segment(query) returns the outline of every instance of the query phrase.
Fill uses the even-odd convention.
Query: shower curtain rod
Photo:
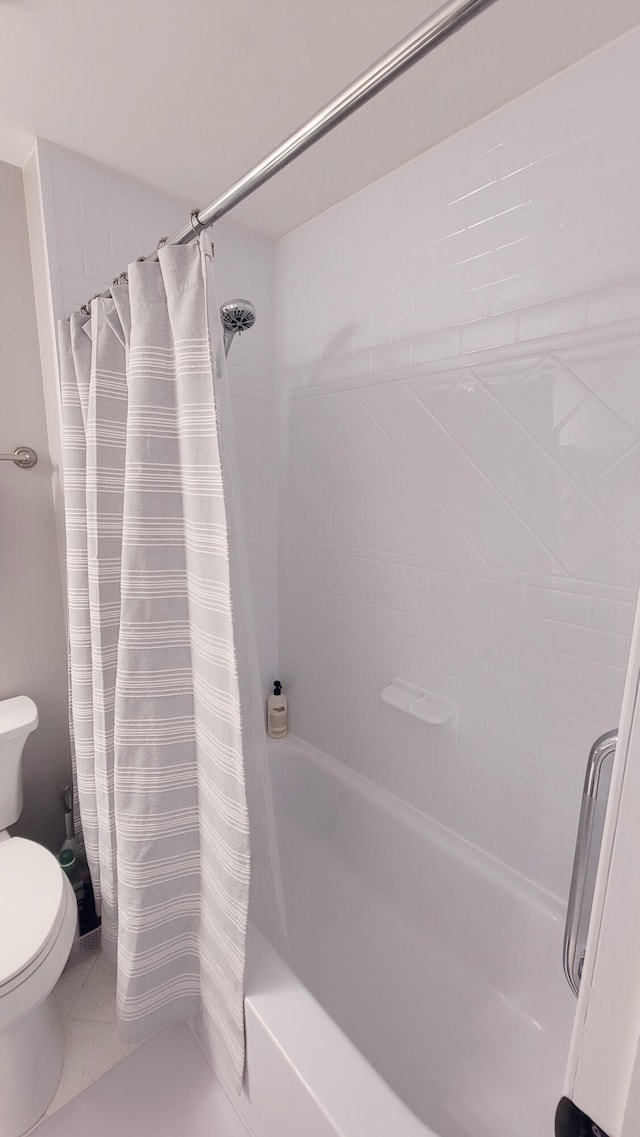
[[[496,0],[449,0],[443,6],[376,62],[261,161],[204,209],[192,211],[189,223],[168,238],[162,240],[161,244],[184,245],[225,215],[292,161],[441,43]],[[157,251],[139,260],[156,260]],[[109,296],[108,292],[97,295]]]

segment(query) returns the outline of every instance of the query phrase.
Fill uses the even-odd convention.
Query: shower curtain
[[[224,350],[214,290],[211,246],[205,234],[187,246],[161,248],[158,262],[136,262],[129,267],[128,282],[113,285],[110,297],[94,299],[88,315],[76,314],[60,325],[61,387],[64,437],[70,655],[70,703],[77,789],[85,849],[102,918],[103,946],[117,961],[117,1013],[133,1037],[144,1037],[174,1019],[193,1018],[214,1068],[239,1089],[244,1067],[243,985],[250,860],[239,680],[231,598],[229,515],[221,458],[220,404],[224,402]]]

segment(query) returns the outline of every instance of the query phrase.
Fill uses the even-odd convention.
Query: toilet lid
[[[24,970],[44,948],[56,926],[63,903],[65,878],[57,859],[45,848],[29,840],[16,837],[0,842],[0,920],[3,930],[0,940],[0,987]]]

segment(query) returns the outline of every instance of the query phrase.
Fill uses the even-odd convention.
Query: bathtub
[[[553,1113],[561,1093],[575,1003],[562,975],[563,906],[492,858],[307,744],[292,737],[268,745],[284,917],[250,928],[247,979],[247,1088],[240,1107],[246,1124],[257,1137],[537,1137],[553,1133]]]

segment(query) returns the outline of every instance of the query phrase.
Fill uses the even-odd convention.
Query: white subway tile
[[[598,694],[569,686],[561,683],[547,682],[544,700],[545,705],[561,712],[589,722],[603,724],[603,730],[609,722],[615,724],[617,718],[618,708],[614,700]]]
[[[527,645],[551,646],[554,627],[552,621],[523,613],[496,609],[493,614],[492,630],[495,635],[510,639],[515,639]]]
[[[374,348],[371,353],[371,370],[373,374],[401,369],[410,366],[412,359],[411,342],[401,342],[386,346]]]
[[[523,808],[532,809],[534,805],[535,791],[533,787],[524,782],[505,771],[486,766],[482,770],[480,776],[480,783],[501,797],[508,805],[515,804]]]
[[[430,643],[435,643],[453,650],[463,651],[465,644],[465,632],[463,627],[457,626],[450,621],[434,619],[429,617],[421,618],[420,633],[423,639]]]
[[[434,305],[430,305],[411,309],[394,317],[392,323],[392,339],[394,343],[434,332],[438,325],[436,309]]]
[[[514,277],[520,278],[524,267],[523,254],[526,247],[523,239],[508,244],[465,262],[463,282],[465,291],[478,289],[506,281],[513,282]],[[518,296],[519,303],[523,300],[523,295]]]
[[[595,722],[576,718],[572,716],[550,708],[537,706],[522,700],[516,700],[514,710],[514,719],[515,723],[530,730],[534,730],[543,736],[578,747],[586,747],[593,739]]]
[[[441,650],[440,665],[442,672],[452,679],[458,682],[469,682],[481,685],[486,684],[487,670],[487,662],[462,651],[451,650],[443,646]]]
[[[539,757],[533,757],[513,750],[508,753],[506,767],[513,776],[535,788],[541,789],[565,801],[580,801],[582,786],[580,779],[584,774],[583,768],[580,776],[574,776],[573,770],[569,768],[569,763],[565,760],[565,769],[559,770],[543,762],[543,756],[549,746],[559,747],[558,742],[540,738]],[[576,752],[567,747],[566,751]]]
[[[573,801],[565,801],[550,793],[538,788],[535,792],[533,810],[536,814],[552,824],[559,827],[574,836],[577,828],[580,809],[580,799],[577,795]]]
[[[424,578],[424,570],[420,567],[398,563],[386,562],[384,566],[384,578],[385,582],[391,585],[416,591],[421,591],[423,586]]]
[[[590,294],[588,308],[588,326],[593,327],[611,322],[636,318],[640,307],[640,283],[626,283]]]
[[[427,567],[424,574],[424,585],[425,591],[441,596],[463,601],[467,599],[469,591],[469,578],[465,573],[453,572],[448,573]]]
[[[459,732],[466,731],[472,732],[477,735],[481,735],[483,720],[483,712],[479,711],[475,708],[462,706],[458,708],[457,720]],[[482,664],[483,661],[476,661]],[[486,670],[486,664],[484,666]]]
[[[394,610],[383,609],[382,614],[382,627],[388,629],[395,631],[407,636],[415,636],[419,629],[419,618],[414,613]]]
[[[591,623],[592,627],[630,637],[633,626],[634,614],[634,604],[605,599],[600,597],[594,597],[592,601],[591,614]]]
[[[582,683],[586,689],[605,695],[616,700],[620,704],[623,692],[625,673],[624,668],[608,666],[599,662],[585,660],[582,665]]]
[[[414,338],[413,343],[413,363],[417,364],[454,358],[459,354],[461,345],[460,334],[458,330],[451,329],[422,337]]]
[[[562,302],[557,300],[552,303],[527,308],[520,313],[520,321],[519,336],[521,342],[550,336],[586,326],[588,303],[587,296],[575,296]]]
[[[593,600],[592,596],[549,588],[527,587],[524,605],[525,613],[540,617],[565,623],[589,626],[591,619]]]
[[[368,322],[357,326],[354,335],[354,350],[357,352],[390,344],[392,336],[392,321],[389,317],[375,322]],[[292,366],[297,365],[293,362]]]
[[[516,667],[518,661],[519,646],[518,641],[491,634],[486,634],[468,631],[465,638],[466,650],[472,654],[503,665]]]
[[[402,605],[402,590],[398,587],[394,587],[377,582],[365,581],[363,584],[363,597],[367,601],[380,606],[389,608],[400,609]]]
[[[565,828],[554,824],[545,818],[540,835],[540,840],[552,853],[556,853],[568,858],[572,858],[575,848],[575,843],[576,825],[573,826],[573,831],[569,831]]]
[[[500,769],[505,769],[509,760],[509,749],[492,739],[468,730],[460,729],[458,740],[458,748],[461,753],[476,760],[482,764]]]
[[[80,245],[72,245],[66,242],[61,241],[59,244],[59,270],[77,277],[85,274],[84,252]]]
[[[437,619],[443,618],[443,597],[423,590],[417,591],[410,589],[404,589],[402,597],[402,606],[403,610],[416,616]]]
[[[517,611],[522,610],[525,602],[525,586],[506,580],[498,580],[484,579],[480,577],[471,577],[469,591],[469,599],[475,603],[485,604],[490,607],[497,607]]]
[[[60,272],[60,280],[65,301],[72,304],[75,310],[83,304],[95,294],[103,290],[105,286],[105,280],[91,279],[83,275],[78,276],[67,272]]]
[[[487,683],[489,687],[530,701],[537,704],[542,704],[545,700],[545,691],[546,681],[541,677],[513,668],[505,667],[496,663],[491,663],[488,670]]]
[[[412,308],[414,301],[414,290],[412,284],[392,285],[376,296],[372,296],[372,319],[374,323],[385,318],[393,316]]]
[[[577,142],[573,141],[566,147],[535,162],[529,169],[528,187],[531,198],[539,197],[553,189],[577,182],[582,183],[584,179],[599,174],[602,160],[602,142],[592,136]]]
[[[491,714],[486,714],[482,733],[488,740],[496,742],[511,751],[518,752],[530,758],[535,758],[539,750],[539,734],[537,729],[529,729],[523,724],[503,719]],[[507,697],[499,699],[499,706],[507,708],[510,713],[514,705],[513,700],[507,701]],[[535,728],[535,716],[532,712],[528,717],[529,723],[533,719]],[[531,706],[530,711],[535,712],[538,708]]]
[[[629,638],[595,629],[584,628],[557,623],[553,630],[553,648],[557,651],[618,667],[626,667],[629,648]]]
[[[514,313],[505,313],[501,315],[466,325],[462,330],[462,352],[471,352],[515,343],[518,335],[518,315]]]
[[[436,321],[438,329],[445,329],[478,320],[485,320],[491,313],[491,292],[489,288],[478,288],[473,291],[466,292],[462,295],[440,301],[436,309]]]
[[[472,163],[466,162],[443,177],[441,184],[445,202],[454,202],[495,181],[498,175],[499,159],[500,153],[499,148],[494,148],[481,155]]]
[[[72,214],[58,212],[56,218],[58,240],[60,244],[73,245],[84,250],[90,250],[96,253],[101,252],[110,257],[110,232],[106,225],[78,217]]]
[[[407,636],[400,636],[399,651],[400,657],[423,666],[432,665],[437,667],[440,657],[440,646],[434,641],[428,641]]]
[[[442,609],[442,617],[444,621],[475,632],[489,632],[492,622],[492,611],[484,605],[469,603],[456,599],[444,599]]]

